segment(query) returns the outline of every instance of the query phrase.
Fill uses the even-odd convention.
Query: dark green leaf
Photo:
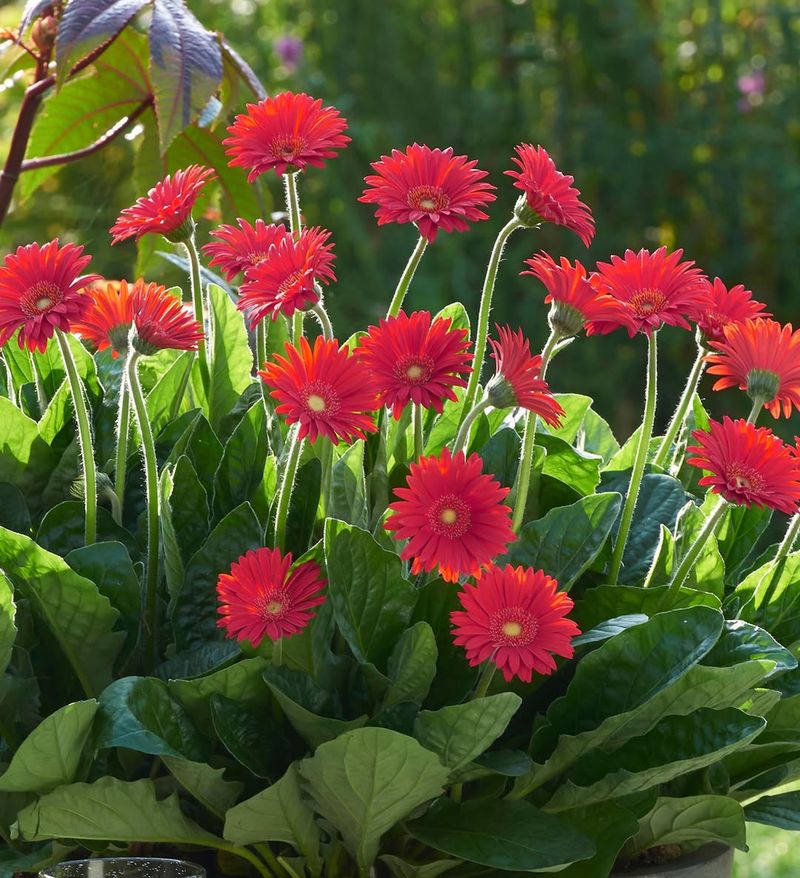
[[[243,783],[224,780],[224,768],[213,768],[207,764],[188,761],[178,757],[163,755],[162,760],[167,768],[184,788],[201,804],[220,819],[224,819],[226,812],[235,805],[243,788]]]
[[[17,630],[15,622],[16,610],[12,585],[8,578],[0,572],[0,677],[4,673],[11,659],[13,646],[17,635]]]
[[[303,554],[307,549],[311,540],[318,509],[321,488],[322,466],[318,458],[314,457],[300,466],[295,481],[295,485],[287,518],[287,548],[296,555]]]
[[[85,545],[84,506],[83,501],[67,500],[49,509],[42,520],[36,535],[36,541],[42,548],[64,557]],[[109,511],[103,507],[97,507],[97,536],[101,542],[118,542],[124,545],[133,559],[138,560],[139,552],[133,535],[114,521]]]
[[[787,830],[800,831],[800,792],[795,791],[772,796],[765,796],[746,806],[744,812],[747,821],[761,823]]]
[[[536,435],[536,445],[545,449],[547,453],[543,466],[543,474],[566,484],[583,496],[592,494],[600,481],[600,467],[602,460],[596,455],[577,450],[558,437],[541,434]]]
[[[358,440],[346,450],[333,466],[331,490],[332,494],[330,511],[326,507],[326,513],[329,517],[338,519],[361,528],[367,527],[366,486],[364,472],[364,441]]]
[[[493,475],[503,486],[511,488],[514,484],[518,470],[521,446],[521,441],[516,431],[510,428],[504,427],[494,434],[480,450],[480,455],[484,462],[484,471]]]
[[[428,622],[418,622],[402,633],[388,661],[387,673],[390,683],[384,697],[383,708],[405,702],[422,703],[427,695],[436,673],[436,667],[438,651],[434,634]]]
[[[31,517],[24,496],[18,488],[8,483],[0,482],[0,525],[14,531],[25,534],[29,534],[31,529]]]
[[[578,808],[559,815],[574,828],[580,831],[595,844],[596,852],[592,858],[575,863],[559,871],[560,878],[603,878],[611,873],[618,855],[625,842],[637,831],[638,823],[635,815],[618,803],[608,801],[601,804]]]
[[[290,746],[281,728],[276,724],[268,706],[251,706],[243,704],[219,694],[213,694],[210,699],[212,717],[215,731],[220,740],[231,755],[251,773],[262,778],[279,778],[291,760]]]
[[[0,396],[0,421],[3,425],[3,437],[0,449],[0,482],[8,483],[19,489],[26,498],[34,511],[38,509],[37,500],[51,468],[55,465],[54,452],[39,435],[36,422],[26,416],[5,397]]]
[[[775,672],[791,670],[797,667],[798,663],[792,652],[781,645],[766,631],[756,626],[741,620],[726,620],[723,632],[714,648],[703,659],[704,664],[724,667],[752,660],[768,661],[774,664]]]
[[[631,841],[632,852],[637,853],[657,845],[700,845],[716,842],[747,851],[745,817],[741,804],[728,796],[714,795],[702,795],[677,798],[663,797],[658,799],[655,806],[639,823],[639,830]]]
[[[220,519],[232,509],[244,502],[252,502],[261,484],[268,452],[265,411],[263,403],[259,399],[246,413],[237,426],[224,448],[223,455],[214,478],[214,511],[215,519]]]

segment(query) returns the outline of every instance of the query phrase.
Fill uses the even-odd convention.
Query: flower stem
[[[789,525],[773,560],[775,564],[780,563],[791,551],[796,541],[798,533],[800,530],[800,513],[796,513],[791,519]]]
[[[296,181],[297,172],[293,173],[285,173],[283,176],[285,187],[285,199],[287,211],[289,218],[290,230],[295,237],[298,235],[301,227],[301,217],[298,192]]]
[[[31,369],[35,384],[37,399],[40,411],[40,418],[44,415],[48,403],[47,396],[41,376],[36,364],[36,360],[32,351],[29,351],[29,358]]]
[[[154,439],[144,398],[138,376],[137,365],[140,354],[131,350],[126,367],[127,381],[140,435],[144,466],[147,506],[147,552],[145,602],[143,621],[143,641],[145,645],[145,662],[148,670],[152,671],[155,666],[157,651],[157,594],[159,551],[159,498],[158,475]]]
[[[321,462],[322,466],[321,481],[321,486],[324,505],[325,515],[329,517],[332,504],[332,486],[333,456],[334,444],[329,440],[324,438],[321,450]]]
[[[14,406],[18,406],[18,402],[11,370],[7,359],[4,355],[2,359],[4,365],[6,388],[7,394],[9,399]]]
[[[283,638],[281,637],[274,641],[273,640],[271,657],[273,666],[278,667],[282,665],[283,647]]]
[[[413,407],[414,448],[414,452],[415,460],[419,461],[423,454],[424,447],[423,436],[423,409],[422,405],[414,402]]]
[[[462,422],[453,445],[453,454],[464,448],[466,454],[466,447],[469,441],[470,432],[474,422],[484,410],[490,406],[490,401],[487,395],[472,408]]]
[[[196,320],[205,333],[205,313],[204,300],[201,277],[199,256],[193,234],[184,243],[190,266],[191,291],[194,316]],[[198,342],[197,351],[202,383],[205,390],[208,394],[210,383],[210,376],[209,357],[206,342],[205,334]]]
[[[118,417],[116,427],[115,477],[114,490],[118,503],[115,516],[116,523],[121,525],[124,502],[130,421],[130,396],[124,369],[121,378]]]
[[[485,696],[487,693],[497,668],[497,667],[490,657],[484,664],[477,684],[473,694],[469,697],[471,701]]]
[[[310,308],[319,321],[324,340],[329,340],[334,337],[333,328],[330,320],[321,298]]]
[[[516,487],[512,524],[515,533],[519,532],[523,519],[529,494],[532,462],[538,419],[536,413],[529,411],[526,413],[522,449]],[[549,362],[560,339],[560,333],[552,328],[541,354],[542,362],[540,377],[544,380]]]
[[[709,515],[699,533],[680,563],[663,601],[662,606],[667,607],[671,604],[671,599],[676,596],[691,571],[708,539],[714,534],[729,504],[723,497],[719,497],[718,501]]]
[[[92,432],[84,390],[69,344],[68,339],[60,329],[56,328],[55,334],[63,360],[73,402],[77,424],[84,479],[85,539],[85,545],[93,544],[96,539],[97,494],[96,464],[94,458]]]
[[[684,423],[686,416],[703,374],[707,352],[702,346],[698,345],[698,353],[679,401],[678,405],[653,461],[654,465],[664,468],[670,449],[675,441]]]
[[[268,325],[265,318],[259,321],[256,328],[256,369],[262,369],[267,359],[267,345]]]
[[[489,319],[494,288],[499,264],[507,241],[512,232],[522,225],[515,216],[510,221],[501,229],[494,243],[487,268],[484,282],[479,310],[478,322],[475,334],[475,349],[473,363],[473,370],[470,377],[465,398],[464,412],[469,412],[476,398],[487,343]]]
[[[279,490],[275,522],[275,544],[277,548],[284,550],[288,512],[291,495],[303,444],[303,439],[298,439],[299,425],[293,428],[284,471]]]
[[[388,309],[387,314],[387,318],[396,316],[401,309],[406,294],[417,268],[426,249],[428,242],[421,234],[399,280]]]
[[[753,401],[753,405],[747,419],[748,423],[753,424],[757,421],[759,415],[767,401],[762,397],[756,397]]]
[[[647,458],[653,427],[657,394],[657,330],[653,330],[648,336],[648,361],[644,416],[634,459],[630,482],[614,547],[608,581],[612,585],[617,583],[625,547],[630,530]]]

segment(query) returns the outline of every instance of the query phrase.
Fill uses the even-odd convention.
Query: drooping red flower
[[[91,260],[91,256],[83,255],[83,247],[70,243],[60,247],[55,239],[42,246],[36,243],[18,247],[16,251],[6,256],[0,269],[0,346],[5,345],[14,333],[19,328],[18,343],[21,349],[44,352],[56,328],[66,332],[70,330],[72,322],[80,319],[89,303],[89,298],[83,292],[84,287],[99,279],[99,275],[80,275]]]
[[[400,311],[397,316],[381,319],[379,326],[370,326],[366,335],[362,336],[354,353],[372,373],[379,391],[379,404],[391,406],[394,418],[399,419],[404,408],[411,402],[441,413],[444,400],[455,401],[457,397],[452,388],[468,386],[465,378],[471,371],[467,330],[452,328],[450,318],[432,318],[429,312],[421,311],[410,314]]]
[[[259,374],[263,381],[272,389],[271,396],[280,402],[275,411],[286,416],[288,424],[300,423],[298,438],[308,436],[312,444],[321,434],[336,444],[340,441],[351,443],[358,438],[365,439],[365,432],[375,432],[377,428],[371,415],[379,406],[375,384],[370,371],[334,339],[326,340],[316,337],[313,350],[306,339],[301,337],[299,349],[287,343],[285,347],[287,357],[276,355]]]
[[[575,178],[559,171],[544,147],[522,143],[515,148],[517,156],[511,158],[520,170],[508,170],[503,173],[515,179],[514,186],[523,191],[525,200],[515,210],[519,218],[528,225],[546,222],[564,226],[574,232],[588,248],[594,236],[595,228],[593,216],[589,207],[579,199],[580,190],[572,186]]]
[[[191,214],[198,196],[204,185],[216,176],[213,170],[195,164],[167,176],[148,191],[147,195],[139,198],[133,205],[123,210],[110,230],[113,245],[132,237],[138,240],[144,235],[150,233],[162,235],[173,243],[188,240],[193,230]]]
[[[466,459],[463,450],[452,456],[446,447],[438,456],[422,457],[411,465],[405,488],[397,488],[394,493],[399,499],[390,504],[391,513],[384,525],[399,540],[409,540],[401,552],[402,559],[413,559],[412,574],[437,568],[444,581],[456,582],[460,575],[476,575],[497,556],[505,552],[506,548],[515,538],[511,525],[510,508],[502,503],[510,489],[501,486],[491,475],[482,473],[482,460],[476,453]]]
[[[226,280],[231,281],[237,275],[246,271],[266,259],[271,247],[279,242],[290,233],[283,224],[265,224],[262,219],[257,219],[254,225],[240,218],[235,225],[222,225],[210,234],[217,240],[206,244],[201,248],[204,254],[210,258],[209,266],[218,267]]]
[[[492,405],[496,408],[521,407],[537,414],[549,425],[557,428],[564,413],[563,409],[550,392],[547,382],[541,379],[542,356],[531,354],[529,342],[518,329],[515,333],[508,327],[497,326],[499,341],[489,338],[493,356],[496,362],[496,373],[487,385],[486,390]]]
[[[458,596],[463,610],[453,611],[450,616],[453,625],[454,643],[465,648],[468,663],[474,667],[489,659],[501,670],[506,681],[511,681],[515,676],[524,682],[531,682],[533,672],[548,676],[557,668],[553,655],[571,658],[574,652],[571,642],[581,631],[572,620],[565,618],[574,605],[567,593],[557,591],[557,582],[542,571],[508,565],[503,568],[492,565],[478,577],[475,585],[466,585]]]
[[[412,222],[416,224],[420,234],[430,242],[434,241],[438,231],[467,231],[470,221],[486,220],[489,216],[481,209],[495,199],[494,186],[484,180],[488,173],[476,167],[477,162],[464,156],[454,156],[452,148],[434,149],[414,143],[403,151],[393,149],[391,156],[382,156],[380,161],[370,164],[376,173],[365,177],[367,187],[358,201],[379,205],[375,213],[379,224]]]
[[[299,633],[306,627],[315,614],[314,608],[325,601],[324,595],[319,593],[328,585],[318,564],[312,561],[305,562],[292,569],[292,554],[281,555],[279,549],[260,548],[248,552],[232,565],[230,573],[220,574],[217,584],[219,611],[218,627],[225,629],[227,636],[240,642],[248,641],[256,648],[266,636],[273,641]]]
[[[128,336],[134,317],[133,289],[125,279],[119,281],[106,281],[88,286],[86,292],[89,303],[81,319],[72,324],[72,331],[89,343],[98,351],[102,351],[110,347],[113,359],[128,350]]]
[[[333,268],[334,259],[333,244],[329,244],[330,233],[317,227],[302,229],[297,238],[287,233],[269,250],[266,257],[246,271],[246,281],[240,285],[240,297],[236,308],[248,313],[251,329],[268,316],[275,320],[281,314],[290,317],[297,310],[305,310],[320,300],[314,282],[327,284],[336,280]]]
[[[610,294],[625,306],[625,316],[619,319],[602,319],[591,322],[591,332],[605,332],[624,326],[632,338],[638,332],[649,333],[665,324],[691,329],[687,317],[695,313],[705,300],[708,282],[701,270],[691,261],[681,262],[682,248],[668,254],[665,246],[653,252],[643,249],[637,253],[626,249],[624,257],[612,256],[610,263],[598,262],[597,270],[589,279],[598,292]]]
[[[800,461],[791,448],[766,427],[758,427],[742,419],[732,420],[725,415],[721,423],[711,419],[709,432],[695,431],[691,437],[699,444],[687,447],[688,463],[710,473],[700,480],[699,484],[709,486],[711,491],[738,505],[768,507],[789,514],[797,513],[800,500]]]
[[[573,265],[563,256],[557,264],[547,252],[542,252],[524,261],[531,269],[520,274],[536,276],[548,291],[544,301],[552,306],[549,317],[550,325],[565,337],[574,336],[583,328],[588,328],[588,334],[595,332],[611,332],[614,324],[624,320],[625,306],[608,293],[596,290],[589,281],[586,270],[577,259]],[[594,321],[600,321],[600,329],[595,328]]]
[[[351,139],[342,133],[346,128],[346,121],[334,107],[322,107],[322,99],[315,99],[304,93],[285,92],[273,97],[268,97],[257,104],[248,104],[246,113],[238,115],[232,125],[227,129],[230,136],[222,142],[230,159],[229,165],[242,167],[248,170],[248,181],[252,182],[261,174],[272,169],[279,175],[302,170],[308,165],[322,167],[325,159],[336,157],[336,151],[345,147]]]
[[[793,331],[791,324],[782,325],[771,319],[757,319],[726,325],[724,332],[724,341],[710,343],[717,351],[707,356],[708,373],[720,376],[713,386],[714,391],[736,387],[747,392],[752,399],[759,397],[766,400],[765,406],[775,418],[782,414],[788,418],[792,412],[792,407],[800,409],[800,330]]]
[[[712,284],[708,285],[706,299],[691,316],[707,340],[720,342],[724,340],[724,328],[731,323],[741,323],[751,319],[767,318],[772,316],[766,309],[765,305],[752,298],[752,292],[739,284],[728,289],[719,278],[715,278]]]
[[[140,279],[135,284],[131,292],[133,304],[133,321],[135,329],[132,339],[133,347],[142,354],[151,355],[162,349],[195,350],[203,335],[202,327],[197,323],[191,310],[179,299],[168,292],[166,288],[155,283],[147,283]]]

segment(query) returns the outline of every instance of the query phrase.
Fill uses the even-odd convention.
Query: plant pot
[[[670,862],[639,867],[613,872],[611,878],[732,878],[734,849],[718,844],[710,844]]]

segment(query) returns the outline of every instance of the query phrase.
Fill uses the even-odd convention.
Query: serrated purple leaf
[[[181,0],[154,0],[154,11],[150,29],[151,75],[154,86],[161,147],[164,151],[174,137],[200,115],[219,86],[222,76],[222,53],[216,35],[205,29]]]
[[[52,6],[53,0],[28,0],[24,8],[19,27],[19,32],[21,36],[34,19],[38,18],[47,7]]]
[[[258,77],[255,72],[239,53],[230,45],[224,37],[220,36],[220,42],[225,55],[257,98],[262,101],[268,94],[265,87]]]
[[[67,67],[72,65],[76,53],[84,55],[116,36],[149,0],[70,0],[60,21],[56,44],[56,59],[59,76],[65,75],[68,71]]]

